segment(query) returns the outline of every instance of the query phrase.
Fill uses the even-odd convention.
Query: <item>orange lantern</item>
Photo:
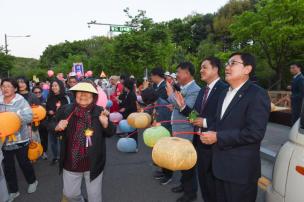
[[[32,122],[34,122],[35,126],[38,126],[40,121],[44,119],[46,116],[46,112],[45,108],[40,105],[35,105],[33,106],[32,107],[33,117]]]
[[[188,140],[176,137],[163,137],[157,141],[153,148],[152,154],[152,158],[155,164],[157,164],[159,167],[168,169],[173,171],[182,170],[188,170],[195,166],[197,159],[197,154],[195,149],[192,143]]]
[[[28,155],[29,160],[34,161],[36,161],[43,153],[43,148],[41,144],[35,141],[33,141],[29,144]]]
[[[128,116],[127,120],[129,125],[133,127],[134,128],[146,128],[150,126],[151,124],[151,116],[147,113],[139,112],[141,113],[132,113]]]
[[[0,137],[3,143],[6,137],[7,136],[11,136],[11,137],[14,141],[16,138],[14,134],[15,133],[20,130],[21,125],[21,121],[19,116],[14,112],[1,112],[0,115]]]

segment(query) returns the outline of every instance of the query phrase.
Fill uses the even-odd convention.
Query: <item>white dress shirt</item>
[[[239,87],[232,89],[230,86],[229,89],[223,102],[221,112],[221,120],[223,116],[229,105],[235,96],[236,94],[239,90],[247,81],[243,82],[245,83],[242,83]]]

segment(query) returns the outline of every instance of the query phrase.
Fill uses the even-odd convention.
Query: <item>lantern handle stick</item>
[[[146,110],[159,107],[168,107],[172,106],[172,104],[164,105],[165,104],[161,105],[163,104],[157,104],[155,105],[154,105],[143,108],[143,110]]]
[[[139,131],[136,130],[127,136],[126,137],[128,138],[137,133]]]
[[[189,123],[189,121],[187,120],[166,120],[158,122],[159,123]]]
[[[186,132],[173,132],[173,136],[180,135],[199,135],[200,136],[204,134],[200,132],[190,132],[184,131]]]

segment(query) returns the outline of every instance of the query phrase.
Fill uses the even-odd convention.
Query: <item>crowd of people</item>
[[[73,72],[68,75],[66,80],[61,76],[44,82],[30,83],[25,77],[1,79],[0,112],[9,111],[16,112],[22,121],[22,126],[16,135],[16,140],[1,143],[0,160],[3,164],[3,173],[0,165],[0,201],[13,201],[19,194],[14,158],[16,158],[29,186],[28,193],[34,193],[38,184],[32,164],[27,156],[28,146],[31,138],[28,132],[38,130],[44,152],[41,159],[49,159],[47,153],[49,144],[51,151],[50,165],[58,165],[63,177],[63,194],[70,201],[84,201],[81,191],[81,182],[84,177],[89,202],[102,202],[102,185],[103,171],[106,159],[105,138],[117,134],[124,136],[108,118],[109,113],[120,112],[125,120],[131,113],[144,110],[152,115],[152,126],[162,125],[173,134],[192,142],[197,152],[198,159],[196,165],[192,169],[181,171],[180,185],[171,189],[173,193],[182,193],[181,197],[177,198],[177,202],[189,202],[197,200],[197,193],[199,188],[204,202],[255,202],[257,194],[257,183],[261,173],[260,144],[265,134],[270,112],[270,99],[266,91],[255,82],[255,74],[256,62],[253,55],[239,52],[231,55],[224,67],[217,57],[207,57],[202,60],[199,74],[191,62],[181,62],[176,69],[176,73],[167,72],[161,67],[155,67],[149,72],[150,76],[145,78],[141,81],[133,76],[117,75],[110,76],[109,79],[80,78]],[[45,107],[47,116],[37,128],[31,126],[32,116],[31,105],[41,105]],[[173,171],[163,168],[156,168],[152,177],[164,186],[172,181]],[[98,87],[102,88],[111,104],[104,107],[97,106],[98,93]],[[194,79],[197,74],[206,85],[202,88]],[[194,120],[187,122],[189,115],[194,112],[198,115]],[[138,143],[138,134],[133,132],[131,137]],[[188,135],[188,131],[197,132],[201,135]],[[225,77],[221,77],[220,73],[223,67],[225,72]]]

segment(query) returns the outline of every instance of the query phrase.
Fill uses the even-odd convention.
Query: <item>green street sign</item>
[[[132,29],[132,27],[124,26],[110,26],[110,31],[113,32],[130,32]]]

